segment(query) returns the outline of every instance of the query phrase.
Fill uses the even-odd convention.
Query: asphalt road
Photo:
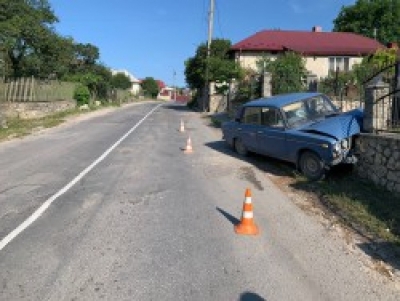
[[[239,159],[224,143],[219,132],[207,126],[207,119],[176,104],[143,103],[124,107],[105,114],[71,122],[26,138],[0,144],[0,300],[400,300],[400,289],[397,284],[365,265],[357,252],[351,250],[343,239],[313,216],[301,210],[270,182],[264,174],[248,161]],[[252,188],[255,220],[261,232],[256,236],[241,236],[234,233],[233,226],[241,215],[246,187]],[[187,135],[191,136],[194,153],[185,155],[181,149],[186,145]],[[186,122],[186,133],[178,132],[181,118]]]

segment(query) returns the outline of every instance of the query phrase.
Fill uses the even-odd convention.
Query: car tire
[[[248,155],[248,151],[246,147],[243,143],[241,138],[236,138],[234,141],[234,148],[237,153],[242,156],[246,156]]]
[[[299,162],[300,168],[304,176],[306,176],[309,180],[313,181],[317,181],[323,179],[326,171],[324,162],[321,159],[316,153],[310,151],[306,151],[301,154]]]

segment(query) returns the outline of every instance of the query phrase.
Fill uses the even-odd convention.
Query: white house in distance
[[[120,73],[121,73],[129,77],[132,84],[130,91],[132,94],[133,95],[138,95],[140,91],[141,87],[140,85],[141,81],[134,76],[128,71],[124,69],[120,69],[122,70],[113,70],[111,71],[113,75]]]

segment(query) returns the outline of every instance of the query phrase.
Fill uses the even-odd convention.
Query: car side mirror
[[[240,118],[236,118],[234,119],[236,123],[237,122],[240,123],[241,122]]]

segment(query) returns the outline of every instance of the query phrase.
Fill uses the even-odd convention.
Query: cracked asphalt
[[[41,216],[0,251],[0,300],[400,300],[400,286],[367,266],[358,253],[351,250],[343,239],[297,206],[273,184],[265,174],[250,163],[238,157],[221,139],[220,133],[205,125],[206,119],[178,104],[165,103],[151,114],[104,159],[67,191],[55,200]],[[128,106],[73,122],[21,139],[0,143],[0,240],[7,236],[48,199],[84,170],[153,109],[159,103],[148,102]],[[260,229],[259,236],[241,236],[234,233],[233,226],[240,218],[246,187],[252,188],[255,221]],[[190,134],[194,151],[191,155],[181,152]],[[185,121],[187,132],[179,133],[180,119]]]

